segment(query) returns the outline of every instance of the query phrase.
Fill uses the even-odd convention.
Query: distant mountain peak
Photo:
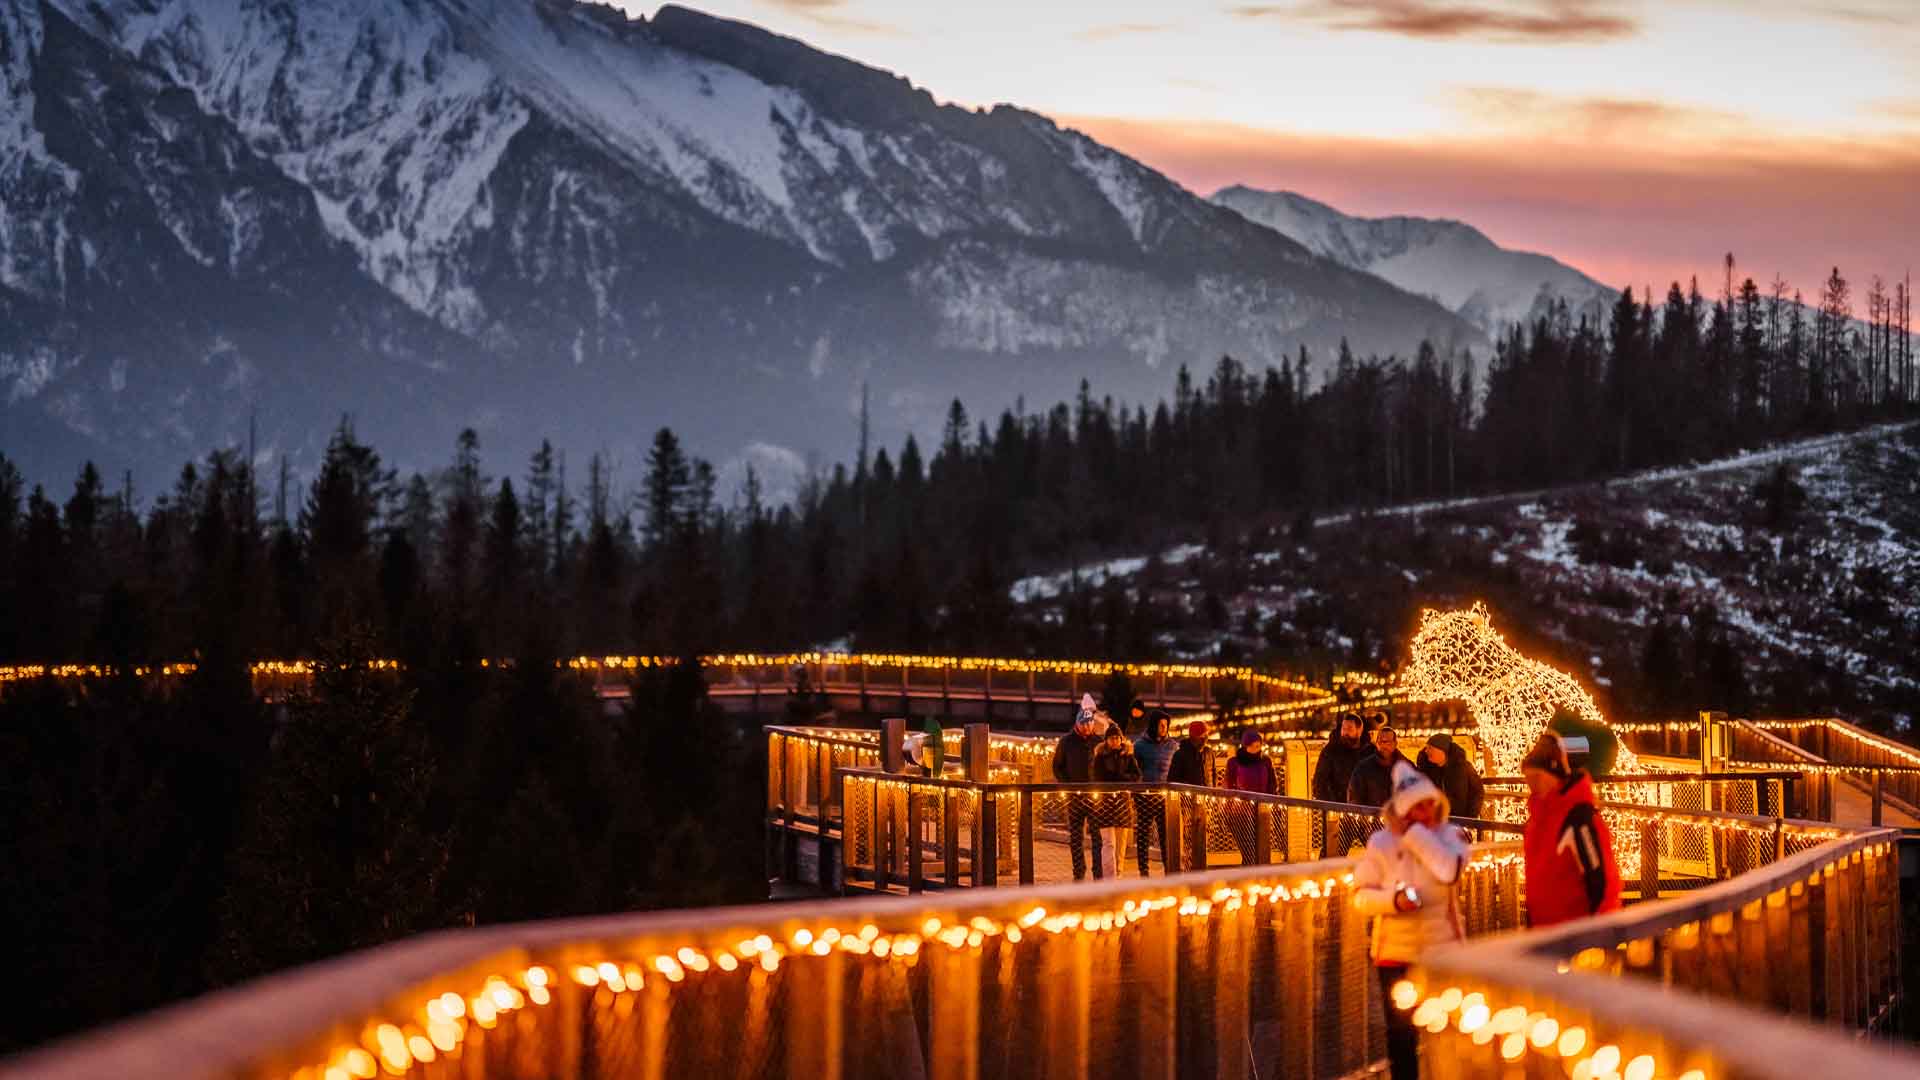
[[[1348,215],[1325,203],[1292,191],[1270,191],[1234,184],[1215,193],[1209,200],[1296,240],[1312,252],[1378,276],[1406,290],[1432,298],[1491,335],[1505,326],[1539,317],[1549,304],[1564,300],[1573,313],[1598,314],[1618,293],[1550,256],[1501,248],[1480,230],[1462,221],[1408,216],[1369,218]]]

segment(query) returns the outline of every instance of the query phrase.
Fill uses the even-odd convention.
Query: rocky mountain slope
[[[580,452],[603,447],[632,462],[655,424],[674,423],[702,452],[724,458],[749,442],[840,455],[852,440],[851,402],[871,382],[881,437],[932,427],[953,395],[977,409],[1065,396],[1083,376],[1119,396],[1160,397],[1172,365],[1232,352],[1253,362],[1350,337],[1358,349],[1405,350],[1420,337],[1475,341],[1477,330],[1447,311],[1201,200],[1144,166],[1029,111],[943,107],[904,80],[748,26],[669,6],[647,21],[567,0],[0,0],[0,363],[9,456],[64,475],[84,452],[150,476],[211,445],[238,442],[257,413],[264,448],[309,460],[340,413],[403,465],[437,462],[466,423],[493,449],[518,455],[544,434]]]
[[[1573,314],[1602,315],[1618,292],[1547,256],[1502,248],[1472,226],[1456,221],[1411,217],[1362,218],[1344,214],[1327,204],[1287,191],[1264,191],[1237,185],[1217,191],[1210,199],[1282,234],[1315,252],[1353,268],[1370,272],[1414,294],[1429,296],[1491,335],[1504,326],[1538,317],[1554,302],[1564,300]]]

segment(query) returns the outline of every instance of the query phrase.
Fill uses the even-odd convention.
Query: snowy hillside
[[[406,465],[439,459],[462,424],[511,455],[543,436],[636,460],[653,426],[671,421],[705,453],[723,458],[751,443],[840,455],[850,437],[849,403],[871,382],[883,438],[933,428],[953,395],[978,408],[1066,396],[1082,377],[1135,400],[1164,394],[1170,365],[1231,352],[1256,362],[1349,337],[1360,350],[1405,350],[1421,337],[1474,337],[1450,311],[1306,249],[1198,198],[1142,165],[1029,111],[945,108],[904,80],[748,26],[669,6],[647,21],[567,0],[310,0],[0,0],[0,366],[10,430],[38,433],[4,452],[65,474],[88,452],[108,469],[159,467],[239,438],[254,413],[269,448],[311,455],[341,412],[354,411],[361,433]]]
[[[1574,316],[1599,314],[1615,299],[1616,291],[1545,255],[1502,249],[1478,230],[1461,222],[1413,217],[1362,218],[1347,215],[1323,203],[1290,192],[1258,190],[1236,185],[1213,194],[1212,200],[1301,243],[1315,253],[1376,275],[1412,293],[1431,297],[1488,333],[1542,314],[1552,301],[1565,300]]]
[[[1509,627],[1597,688],[1607,708],[1632,716],[1684,707],[1721,708],[1740,714],[1832,712],[1891,730],[1909,730],[1920,717],[1920,601],[1920,424],[1908,423],[1801,441],[1685,468],[1663,469],[1605,483],[1422,506],[1371,516],[1323,515],[1305,539],[1257,536],[1230,557],[1185,545],[1150,559],[1120,559],[1079,573],[1084,586],[1120,580],[1163,618],[1162,645],[1191,656],[1211,656],[1223,645],[1241,658],[1268,653],[1298,664],[1318,660],[1369,666],[1378,655],[1395,656],[1419,606],[1487,600]],[[1057,619],[1069,578],[1055,575],[1019,581],[1013,591],[1031,618]]]

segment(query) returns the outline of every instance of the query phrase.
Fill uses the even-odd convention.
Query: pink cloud
[[[1920,139],[1841,143],[1721,143],[1693,152],[1659,143],[1636,151],[1614,144],[1571,144],[1534,136],[1482,141],[1416,141],[1291,135],[1233,126],[1065,117],[1063,121],[1146,162],[1203,195],[1232,183],[1298,191],[1360,216],[1407,214],[1468,220],[1503,245],[1551,254],[1613,285],[1664,284],[1697,273],[1703,281],[1715,279],[1724,252],[1734,251],[1744,273],[1763,281],[1778,272],[1810,293],[1834,264],[1861,281],[1875,272],[1892,277],[1919,260],[1920,202],[1911,196],[1920,168]]]

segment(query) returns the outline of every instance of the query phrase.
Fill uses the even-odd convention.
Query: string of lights
[[[1187,893],[1151,890],[1091,908],[1051,911],[1043,906],[969,916],[932,914],[883,927],[882,919],[744,928],[706,938],[608,949],[605,955],[560,963],[536,963],[486,975],[466,989],[430,987],[415,998],[417,1004],[403,1015],[376,1017],[360,1026],[358,1041],[337,1043],[324,1059],[291,1072],[291,1080],[370,1080],[381,1072],[402,1077],[443,1057],[456,1057],[475,1030],[492,1030],[516,1010],[550,1008],[563,981],[616,998],[653,988],[666,992],[693,979],[779,972],[785,964],[839,954],[912,968],[929,949],[979,953],[992,941],[1005,948],[1060,935],[1121,933],[1158,917],[1186,922],[1235,917],[1239,912],[1298,903],[1347,903],[1353,875],[1295,872]],[[1519,868],[1519,856],[1503,853],[1477,856],[1466,869],[1473,875]]]

